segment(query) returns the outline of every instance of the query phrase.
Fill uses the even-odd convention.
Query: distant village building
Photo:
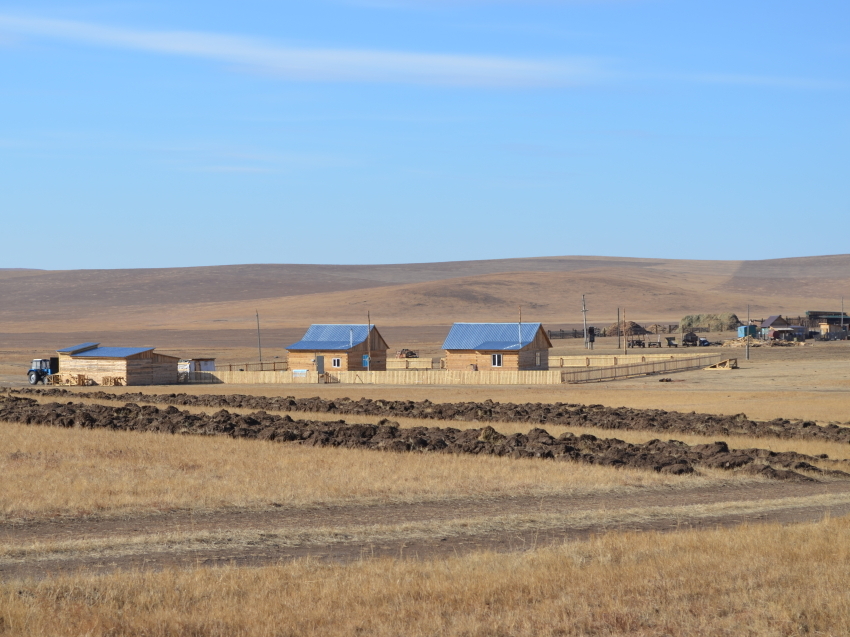
[[[100,347],[100,343],[85,343],[58,350],[59,358],[59,374],[62,378],[72,376],[76,377],[84,376],[87,381],[98,385],[115,384],[135,386],[142,385],[163,385],[176,384],[178,379],[177,365],[180,358],[156,353],[153,347],[136,348],[132,347]]]
[[[191,359],[181,359],[178,363],[178,372],[181,373],[210,372],[216,371],[215,358],[195,358]]]
[[[842,324],[845,328],[850,327],[850,316],[840,311],[806,311],[806,317],[809,322],[810,329],[818,328],[824,324],[837,327],[840,331]]]
[[[775,315],[769,317],[762,322],[760,327],[762,331],[772,328],[784,327],[788,327],[789,323],[779,315]]]
[[[454,323],[442,346],[446,351],[446,369],[460,371],[478,370],[487,371],[548,370],[548,352],[552,344],[540,323]]]
[[[387,371],[387,352],[389,347],[374,325],[348,324],[313,324],[307,331],[301,340],[287,347],[289,369],[315,371],[322,373],[334,371]]]

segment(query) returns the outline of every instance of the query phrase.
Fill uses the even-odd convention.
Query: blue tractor
[[[59,360],[57,356],[49,359],[33,359],[30,369],[27,374],[30,385],[35,385],[41,382],[46,384],[48,379],[54,374],[58,373],[59,369]]]

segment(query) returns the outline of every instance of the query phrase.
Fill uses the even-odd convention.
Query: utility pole
[[[624,307],[623,310],[623,352],[624,356],[627,355],[627,330],[626,311]]]
[[[583,316],[584,338],[584,348],[588,350],[588,336],[586,315],[587,311],[585,300],[585,296],[583,293],[582,298],[582,312]]]
[[[260,372],[262,370],[262,354],[260,334],[260,324],[259,319],[258,310],[255,310],[256,314],[257,328],[258,350],[259,354],[259,359],[261,366]]]
[[[750,305],[748,304],[747,318],[746,337],[746,360],[750,360]]]
[[[367,311],[367,362],[366,371],[371,371],[371,325],[370,312]]]
[[[618,343],[617,347],[618,351],[621,345],[621,341],[622,331],[620,327],[620,309],[618,306],[617,311],[617,321]]]

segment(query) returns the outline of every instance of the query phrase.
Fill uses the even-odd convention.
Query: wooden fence
[[[699,356],[658,357],[654,360],[627,362],[621,358],[649,359],[649,356],[617,357],[617,364],[610,366],[570,367],[547,370],[500,371],[496,372],[480,371],[453,371],[436,369],[396,370],[365,372],[329,372],[322,375],[309,371],[238,371],[194,372],[181,375],[181,382],[193,384],[319,384],[432,385],[553,385],[612,380],[657,373],[666,373],[698,369],[718,363],[728,357],[724,354],[708,354]]]
[[[641,363],[603,367],[591,367],[578,371],[561,371],[562,383],[577,383],[605,381],[658,373],[667,373],[699,369],[721,362],[728,356],[721,354],[709,354],[684,358],[675,358],[671,360],[659,360]]]
[[[561,385],[561,374],[560,370],[550,371],[534,370],[489,372],[485,371],[419,370],[414,372],[401,370],[397,371],[353,372],[332,372],[324,374],[326,383],[354,384],[423,385]]]
[[[631,354],[627,355],[597,355],[575,356],[549,356],[549,369],[557,368],[592,367],[607,367],[621,365],[637,364],[651,362],[694,358],[693,354]]]
[[[216,365],[217,370],[229,372],[234,371],[241,371],[245,372],[252,371],[288,371],[288,363],[285,361],[276,361],[274,362],[265,362],[261,363],[257,362],[236,364],[238,363],[220,363]]]
[[[319,382],[319,376],[317,372],[303,371],[217,371],[213,372],[193,372],[182,374],[179,382],[190,384],[276,384],[309,383],[315,384]]]
[[[387,371],[399,370],[403,370],[407,369],[412,370],[433,369],[435,364],[433,358],[409,358],[405,359],[387,359]],[[436,368],[439,369],[439,359],[438,359]]]

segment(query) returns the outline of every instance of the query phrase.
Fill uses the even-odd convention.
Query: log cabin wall
[[[66,355],[60,355],[60,375],[82,375],[99,385],[103,384],[103,377],[123,378],[126,385],[134,386],[151,385],[165,385],[176,384],[178,379],[177,370],[178,358],[147,351],[124,358],[77,358]]]
[[[83,375],[90,379],[97,384],[103,384],[103,377],[114,377],[127,378],[127,359],[94,359],[76,358],[60,355],[59,375]]]
[[[324,368],[326,372],[333,371],[362,371],[366,369],[361,358],[367,353],[365,342],[362,347],[356,346],[352,350],[342,351],[290,351],[288,355],[288,366],[290,370],[301,369],[312,371],[316,371],[316,365],[314,361],[317,356],[324,356]],[[371,365],[371,371],[386,371],[387,350],[373,350],[371,354],[372,358]],[[333,358],[340,358],[340,367],[333,367]]]
[[[446,363],[446,369],[456,371],[470,371],[474,365],[478,371],[508,371],[531,370],[549,370],[548,356],[551,344],[541,327],[537,332],[533,341],[518,351],[514,350],[447,350]],[[496,367],[492,366],[492,354],[502,354],[502,367]]]

